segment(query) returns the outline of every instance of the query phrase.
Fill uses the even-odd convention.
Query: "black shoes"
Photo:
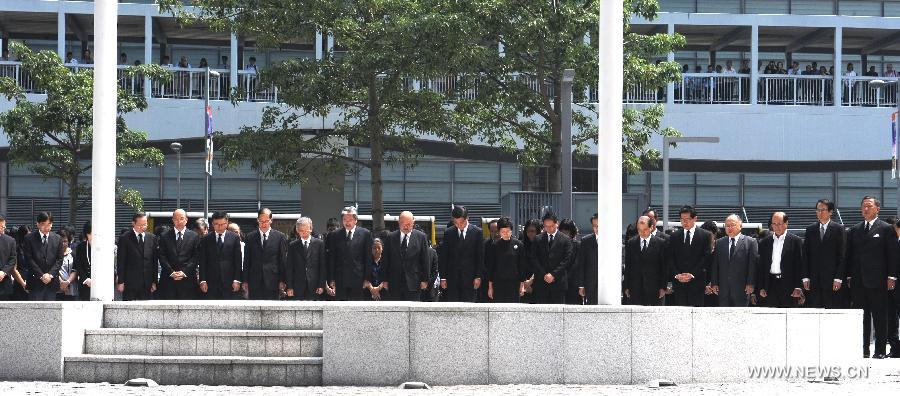
[[[877,353],[871,357],[874,359],[882,359],[886,358],[886,355],[882,353]]]

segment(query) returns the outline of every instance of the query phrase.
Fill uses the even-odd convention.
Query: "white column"
[[[327,52],[329,53],[333,53],[334,47],[334,36],[332,32],[327,33]]]
[[[503,43],[502,42],[498,42],[498,55],[501,57],[505,57],[505,47]]]
[[[93,121],[92,171],[92,229],[93,241],[91,245],[92,269],[92,277],[91,300],[113,301],[114,281],[115,210],[117,84],[116,78],[117,12],[117,0],[94,0],[94,52]]]
[[[57,51],[60,58],[66,63],[65,54],[66,56],[66,29],[65,12],[62,10],[58,10],[58,20],[57,43]]]
[[[236,88],[238,85],[238,39],[236,34],[232,33],[230,41],[230,53],[229,60],[230,73],[229,84],[232,89]]]
[[[590,102],[590,89],[589,85],[586,85],[584,92],[585,102]],[[590,46],[591,42],[590,34],[589,32],[584,34],[584,43],[586,46]]]
[[[668,83],[666,89],[667,93],[667,97],[666,104],[674,104],[674,100],[675,92],[674,82]],[[675,34],[675,25],[671,22],[667,27],[667,34],[671,36]],[[667,61],[671,62],[675,60],[675,56],[674,51],[667,53]]]
[[[598,152],[598,214],[600,219],[613,226],[605,228],[610,232],[600,232],[598,243],[598,303],[605,305],[617,305],[621,303],[622,200],[622,135],[623,59],[623,32],[622,25],[623,5],[622,1],[602,1],[600,5],[599,32],[599,70],[598,99],[599,129]]]
[[[144,46],[143,63],[148,65],[152,64],[153,34],[152,16],[149,15],[145,16],[144,31]],[[152,86],[149,77],[144,76],[144,96],[149,99],[152,93]]]
[[[834,67],[833,96],[833,102],[835,106],[840,106],[842,102],[842,73],[843,69],[842,64],[842,27],[840,26],[835,27],[834,42]]]
[[[751,25],[751,58],[750,62],[751,78],[749,85],[750,89],[750,104],[757,104],[758,100],[759,66],[759,25]]]
[[[323,53],[322,32],[316,29],[315,36],[315,59],[320,60],[324,59]]]

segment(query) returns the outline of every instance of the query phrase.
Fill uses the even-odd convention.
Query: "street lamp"
[[[669,215],[669,147],[674,143],[719,143],[719,137],[678,137],[664,136],[663,159],[663,232],[665,232],[668,227]]]
[[[176,153],[177,159],[177,185],[178,189],[177,198],[176,209],[181,209],[181,205],[180,201],[181,195],[181,156],[182,144],[178,142],[174,142],[169,145],[172,151]]]
[[[895,101],[896,109],[898,112],[898,116],[896,122],[900,123],[900,80],[887,81],[878,79],[869,82],[869,87],[872,88],[879,89],[886,86],[895,85]],[[900,175],[896,179],[897,189],[896,202],[898,213],[900,213]],[[896,159],[898,157],[896,152],[892,153]],[[898,151],[900,151],[900,145],[898,145]]]

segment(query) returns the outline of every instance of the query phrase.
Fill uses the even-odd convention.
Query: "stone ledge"
[[[303,337],[320,338],[324,335],[322,330],[232,330],[226,329],[222,330],[218,329],[157,329],[135,328],[102,328],[98,329],[85,330],[85,335],[122,335],[145,336],[212,336],[235,337]]]
[[[65,357],[65,362],[92,362],[115,363],[144,363],[157,364],[162,363],[185,364],[211,364],[220,365],[243,364],[276,365],[322,365],[323,357],[253,357],[231,356],[156,356],[134,355],[89,355],[80,355]]]

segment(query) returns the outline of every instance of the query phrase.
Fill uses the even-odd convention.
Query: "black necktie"
[[[459,233],[459,239],[464,239],[464,235],[462,230],[460,228]]]
[[[865,227],[865,231],[867,234],[870,230],[870,223],[868,222],[866,222]]]
[[[549,247],[552,247],[554,240],[554,235],[552,234],[547,234],[549,235],[548,244]]]
[[[822,224],[820,226],[820,241],[823,241],[826,229],[825,231],[825,226],[826,225]]]
[[[735,238],[731,238],[731,242],[729,256],[730,261],[734,257],[736,249],[735,248],[735,243],[736,239]]]
[[[308,241],[303,241],[303,243],[304,249],[308,249]]]
[[[182,243],[182,233],[180,232],[177,233],[176,242],[176,247],[180,248]]]
[[[266,244],[267,238],[267,233],[263,233],[262,236],[262,246],[264,249]]]
[[[647,241],[642,239],[642,244],[641,251],[644,251],[645,250],[647,245]]]
[[[684,243],[686,245],[690,245],[691,239],[691,232],[689,229],[686,233],[686,235]]]
[[[217,243],[218,249],[221,251],[223,249],[224,243],[224,238],[223,234],[217,234]]]
[[[350,241],[352,240],[352,231],[348,230],[347,233],[347,240]]]
[[[407,248],[408,234],[404,234],[403,240],[401,242],[400,251],[401,257],[405,257],[406,255]]]
[[[47,241],[47,235],[43,235],[42,238],[42,245],[46,245]]]
[[[142,234],[138,234],[138,240],[139,244],[143,246],[144,242],[143,234],[141,233]]]

